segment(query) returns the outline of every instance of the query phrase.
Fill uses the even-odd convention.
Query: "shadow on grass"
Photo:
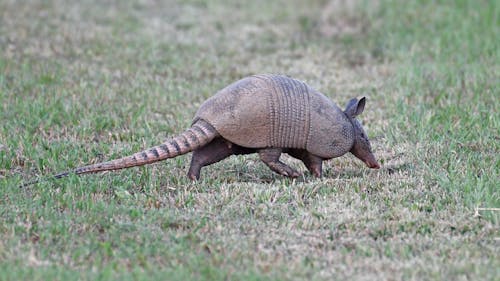
[[[236,171],[234,175],[230,175],[226,178],[219,178],[220,181],[227,184],[236,182],[247,183],[265,183],[270,184],[287,182],[291,183],[293,182],[306,183],[317,180],[316,178],[306,171],[299,177],[295,179],[287,178],[270,172],[266,174],[261,173],[253,174],[248,172]],[[359,178],[367,177],[367,174],[372,173],[381,173],[391,175],[406,171],[412,170],[414,166],[410,163],[401,163],[399,164],[382,166],[380,170],[375,170],[363,168],[341,169],[335,169],[325,170],[321,179],[334,179],[341,180]]]

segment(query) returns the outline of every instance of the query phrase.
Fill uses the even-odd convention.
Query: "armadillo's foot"
[[[283,163],[278,161],[279,162],[274,162],[266,163],[269,168],[273,171],[281,175],[293,178],[299,177],[300,175],[300,173],[294,169]]]
[[[281,175],[294,178],[299,177],[300,173],[279,160],[282,150],[280,149],[271,148],[269,149],[265,149],[259,150],[259,155],[261,160],[273,171]]]
[[[312,154],[305,150],[301,149],[291,149],[287,151],[286,151],[289,155],[302,161],[306,167],[314,177],[321,177],[322,175],[322,165],[323,159],[320,157]]]
[[[193,153],[190,168],[188,172],[188,176],[192,181],[199,180],[200,176],[201,168],[208,165],[218,162],[232,155],[247,154],[255,152],[254,149],[245,148],[234,144],[220,137],[215,139],[208,144],[195,150]]]
[[[200,179],[201,167],[193,167],[193,165],[191,165],[187,175],[189,179],[193,180],[191,181],[196,181]]]
[[[314,166],[308,167],[308,168],[310,172],[314,177],[321,178],[322,176],[322,166],[321,164],[318,166]]]

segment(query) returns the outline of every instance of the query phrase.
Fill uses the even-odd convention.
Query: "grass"
[[[89,0],[73,4],[62,1],[0,2],[0,215],[0,280],[109,280],[181,280],[240,279],[249,280],[332,279],[493,280],[500,275],[499,212],[477,208],[500,208],[499,146],[500,114],[498,110],[500,7],[495,1],[313,1],[305,4],[300,1],[232,1],[102,2]],[[23,190],[16,187],[25,180],[124,155],[158,143],[188,127],[200,103],[227,84],[252,73],[285,73],[304,80],[343,106],[352,96],[368,96],[367,108],[361,117],[383,168],[373,172],[349,155],[325,163],[325,177],[317,180],[308,176],[294,181],[274,175],[254,156],[234,157],[204,169],[201,182],[191,183],[185,176],[190,156],[183,156],[153,165],[116,172],[44,182]],[[286,159],[299,169],[305,170],[298,162]]]

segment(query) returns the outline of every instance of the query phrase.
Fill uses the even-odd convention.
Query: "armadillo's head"
[[[373,168],[377,169],[381,167],[376,160],[372,152],[370,143],[368,138],[361,124],[355,117],[363,112],[365,105],[366,101],[365,96],[359,100],[355,98],[351,99],[348,103],[344,112],[350,120],[353,126],[354,140],[353,146],[350,151],[353,154],[359,159],[365,163],[369,168]]]

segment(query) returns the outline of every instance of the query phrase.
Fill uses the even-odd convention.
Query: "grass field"
[[[500,211],[489,208],[500,208],[500,40],[500,5],[494,0],[420,1],[318,1],[94,1],[5,1],[0,1],[0,238],[0,280],[333,280],[498,280],[500,273]],[[275,175],[254,156],[235,157],[203,169],[201,182],[191,183],[185,176],[190,159],[187,155],[145,167],[45,182],[23,189],[17,188],[22,182],[87,164],[124,156],[156,144],[188,127],[200,103],[226,85],[252,73],[284,73],[305,81],[343,106],[352,97],[367,96],[367,108],[361,117],[383,169],[371,171],[350,154],[327,162],[322,180],[307,175],[295,181]],[[306,171],[302,164],[285,157],[297,170]]]

